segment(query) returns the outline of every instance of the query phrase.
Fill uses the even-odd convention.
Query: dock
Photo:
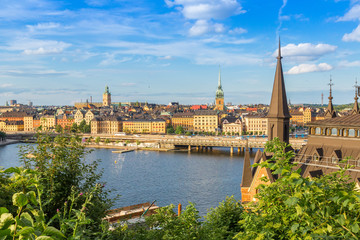
[[[134,205],[133,205],[120,208],[114,209],[107,211],[107,216],[103,219],[107,221],[111,224],[116,223],[120,221],[124,221],[132,219],[139,218],[143,215],[148,216],[152,215],[156,213],[156,209],[160,208],[159,207],[149,202],[148,202],[140,204]]]
[[[135,149],[126,149],[124,150],[115,150],[111,152],[113,153],[123,153],[135,151]]]

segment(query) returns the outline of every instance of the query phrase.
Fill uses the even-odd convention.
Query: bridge
[[[179,147],[188,147],[189,152],[193,147],[197,150],[201,149],[205,149],[215,147],[226,147],[230,148],[230,154],[234,153],[234,148],[238,148],[238,152],[244,151],[247,146],[250,150],[253,148],[264,148],[266,143],[268,139],[266,138],[254,138],[244,139],[222,138],[224,137],[216,138],[189,138],[183,137],[185,138],[168,138],[159,140],[160,147],[169,148],[174,147],[172,148]],[[307,139],[290,139],[290,143],[294,149],[299,149],[306,144]]]

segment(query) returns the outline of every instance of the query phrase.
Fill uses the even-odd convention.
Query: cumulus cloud
[[[340,17],[336,20],[339,21],[348,21],[359,20],[360,18],[360,4],[356,4],[358,5],[354,5],[343,17]]]
[[[219,23],[212,23],[211,20],[216,20],[223,19],[246,12],[240,4],[237,0],[165,0],[166,4],[170,7],[176,7],[183,15],[187,19],[196,20],[195,24],[189,29],[189,36],[197,36],[212,32],[219,33],[223,33],[225,29],[224,25]]]
[[[317,44],[317,45],[309,43],[301,43],[297,45],[295,44],[289,44],[281,48],[281,50],[282,56],[287,57],[294,60],[304,61],[315,60],[327,54],[334,52],[337,48],[337,46],[326,44]],[[275,50],[273,54],[273,56],[277,56],[277,51],[279,50]]]
[[[18,39],[11,43],[9,45],[6,49],[6,50],[10,50],[21,51],[25,54],[28,55],[49,54],[55,54],[63,52],[63,50],[71,46],[72,45],[61,41],[47,40],[30,39],[26,38],[27,39]]]
[[[189,33],[190,36],[197,36],[205,34],[211,32],[221,33],[225,31],[225,26],[224,28],[223,24],[216,23],[214,24],[206,20],[197,20],[195,24],[190,28]]]
[[[235,0],[165,0],[166,4],[170,7],[176,6],[180,6],[179,8],[185,18],[190,19],[224,19],[231,16],[240,14],[245,12],[240,4]]]
[[[333,69],[334,68],[330,65],[326,63],[321,63],[317,65],[315,64],[301,64],[297,66],[292,67],[289,71],[286,72],[286,74],[300,74],[305,73],[316,72],[329,71]]]
[[[357,25],[359,26],[350,33],[344,34],[343,38],[341,39],[346,42],[355,41],[360,42],[360,25]]]

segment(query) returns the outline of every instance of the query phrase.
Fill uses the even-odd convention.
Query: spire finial
[[[279,44],[278,49],[278,57],[276,58],[281,59],[282,59],[281,52],[281,48],[280,35],[279,37],[279,41],[278,46]]]
[[[356,78],[354,87],[355,89],[355,98],[354,98],[356,102],[358,99],[358,88],[359,86],[357,84],[357,78]]]
[[[219,66],[219,75],[218,84],[218,88],[221,89],[222,88],[221,83],[221,72],[220,63]]]
[[[332,87],[334,84],[332,82],[332,75],[330,75],[330,81],[328,85],[330,86],[329,95],[329,100],[332,100],[333,99],[332,94]]]

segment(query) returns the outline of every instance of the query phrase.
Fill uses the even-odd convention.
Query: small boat
[[[156,209],[160,208],[154,204],[156,200],[151,203],[149,202],[118,208],[107,211],[107,216],[103,219],[107,221],[111,224],[116,223],[122,221],[126,221],[132,219],[140,218],[144,216],[148,216],[152,215],[156,213]]]

